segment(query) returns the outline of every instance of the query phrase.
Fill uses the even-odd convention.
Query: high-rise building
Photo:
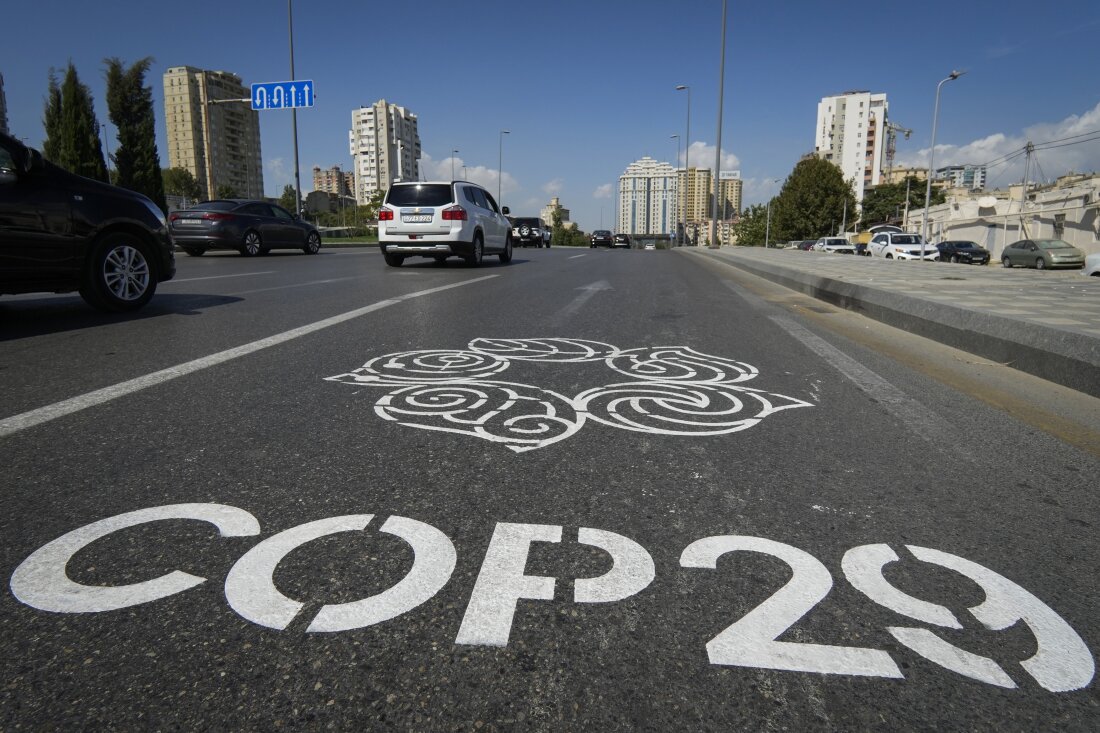
[[[729,220],[739,215],[742,205],[743,182],[740,177],[740,171],[722,171],[719,176],[718,189],[718,219],[723,220]]]
[[[222,187],[231,188],[238,196],[248,198],[264,198],[258,111],[252,111],[248,102],[232,101],[250,98],[250,90],[245,88],[236,74],[182,66],[169,68],[163,75],[169,166],[187,169],[196,178],[204,198],[215,198]]]
[[[885,94],[873,94],[867,91],[851,91],[839,95],[822,98],[818,105],[814,155],[838,165],[845,180],[851,182],[856,201],[862,203],[865,188],[881,183],[886,144],[885,124],[887,119],[888,105]]]
[[[618,232],[636,235],[675,234],[677,222],[677,171],[669,163],[657,161],[647,156],[628,166],[619,179]]]
[[[4,84],[3,75],[0,73],[0,132],[9,133],[9,126],[8,122],[6,98],[4,90]]]
[[[712,202],[712,171],[708,168],[691,167],[686,169],[677,169],[678,208],[681,213],[681,222],[687,226],[689,232],[697,231],[699,227],[709,221]]]
[[[350,172],[343,172],[339,166],[335,165],[328,169],[322,169],[318,166],[313,166],[313,190],[322,191],[340,196],[352,196],[354,188],[354,174]]]
[[[944,167],[936,170],[934,180],[947,179],[951,188],[962,188],[973,191],[981,191],[985,189],[987,168],[983,165],[959,165]]]
[[[349,133],[350,152],[354,160],[355,196],[359,204],[367,204],[377,191],[386,191],[393,182],[419,181],[419,162],[421,150],[417,116],[404,108],[387,102],[383,98],[369,107],[363,107],[352,111],[352,127]]]

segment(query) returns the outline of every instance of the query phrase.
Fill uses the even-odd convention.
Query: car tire
[[[885,259],[893,259],[893,258],[892,254],[886,254],[885,257]]]
[[[433,259],[435,265],[439,266],[443,266],[446,261],[446,256],[435,256]]]
[[[137,310],[149,302],[155,292],[157,285],[156,273],[145,244],[132,235],[121,233],[107,233],[95,244],[85,269],[82,285],[79,292],[88,304],[100,310],[115,312],[123,312]]]
[[[958,255],[952,255],[950,258],[950,262],[956,264],[960,262]]]
[[[308,255],[313,255],[318,253],[321,247],[321,241],[318,233],[314,232],[310,232],[307,237],[306,244],[303,248],[303,252]]]
[[[405,259],[403,255],[392,254],[387,252],[383,252],[386,264],[392,267],[401,267]]]
[[[1007,269],[1012,267],[1010,260],[1006,255],[1004,258],[1003,256],[1001,262],[1003,267]]]
[[[513,248],[511,237],[509,236],[506,240],[504,251],[499,254],[499,259],[501,264],[508,264],[512,260]]]
[[[484,247],[482,235],[479,233],[475,235],[472,245],[473,250],[471,254],[464,259],[468,267],[478,267],[482,262],[484,254]]]
[[[253,257],[261,254],[263,248],[261,239],[259,233],[254,230],[250,230],[245,233],[239,250],[242,256],[249,257]]]
[[[183,251],[189,255],[189,256],[196,257],[202,256],[207,251],[203,248],[195,247],[184,247]]]
[[[1044,258],[1037,258],[1035,264],[1036,270],[1042,270],[1046,268],[1046,264]]]

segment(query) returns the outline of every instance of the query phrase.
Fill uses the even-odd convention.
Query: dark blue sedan
[[[320,234],[312,225],[297,218],[279,206],[262,201],[226,199],[202,202],[190,209],[174,212],[169,217],[172,239],[183,251],[193,256],[200,256],[210,249],[235,249],[245,256],[263,255],[272,249],[283,248],[300,249],[307,254],[316,254],[321,246]]]

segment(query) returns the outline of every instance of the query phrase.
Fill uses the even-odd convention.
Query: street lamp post
[[[942,87],[946,82],[954,80],[966,72],[964,71],[953,70],[948,77],[939,82],[936,89],[931,138],[931,145],[929,159],[929,168],[927,173],[925,207],[922,222],[922,237],[921,260],[924,261],[925,244],[927,237],[928,218],[930,205],[931,184],[934,168],[934,154],[940,95]]]
[[[678,167],[680,151],[680,137],[677,133],[670,136],[670,139],[676,139],[677,145],[677,151],[674,168],[674,172],[676,176],[677,205],[675,236],[678,240],[680,228],[680,212],[678,204],[679,194],[679,182]]]
[[[770,208],[771,200],[775,197],[770,197],[767,202],[766,211],[766,231],[765,248],[768,248],[770,239]],[[778,182],[782,179],[769,179],[765,182],[769,184]]]
[[[710,231],[710,248],[715,249],[720,247],[718,236],[718,204],[720,187],[719,183],[721,170],[721,152],[724,90],[724,79],[727,15],[728,0],[723,1],[719,80],[718,105],[715,162],[713,182],[712,213],[712,221]]]
[[[460,151],[457,149],[453,149],[451,157],[451,180],[454,181],[455,179],[455,173],[454,169],[455,161],[455,155]]]
[[[688,181],[690,163],[690,123],[691,101],[691,90],[690,85],[676,85],[675,90],[687,92],[687,108],[686,131],[684,143],[685,148],[685,184],[683,193],[684,205],[684,235],[686,238],[688,200],[687,199]]]
[[[499,206],[503,206],[501,197],[502,169],[502,155],[503,135],[510,134],[510,130],[500,130],[498,137],[498,194],[497,201]]]
[[[296,112],[296,107],[292,107],[292,130],[294,145],[294,162],[296,207],[295,216],[301,216],[302,210],[299,157]],[[290,75],[291,81],[295,79],[293,40],[292,0],[288,0],[288,20],[290,65]]]

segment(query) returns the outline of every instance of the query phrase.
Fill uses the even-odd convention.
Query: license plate
[[[402,223],[431,223],[433,219],[433,214],[408,214],[406,215],[402,215]]]

